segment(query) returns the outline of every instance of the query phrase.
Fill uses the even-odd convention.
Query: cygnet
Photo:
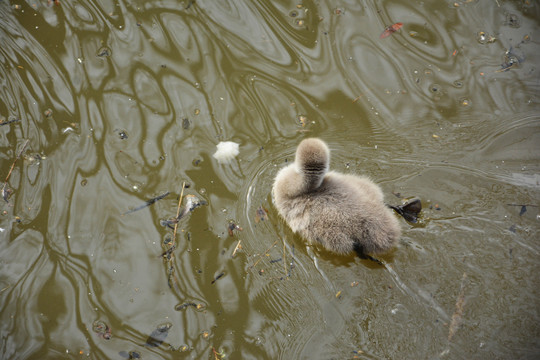
[[[381,188],[365,176],[349,175],[329,170],[330,152],[326,143],[318,138],[309,138],[302,141],[297,149],[294,163],[280,170],[275,179],[272,191],[275,205],[280,215],[295,233],[298,233],[311,244],[321,244],[327,249],[338,254],[347,254],[354,251],[362,258],[371,258],[368,254],[379,254],[387,252],[393,248],[401,235],[400,225],[392,211],[385,205]]]

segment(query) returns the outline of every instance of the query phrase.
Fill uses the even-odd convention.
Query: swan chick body
[[[293,231],[299,234],[311,244],[321,243],[326,249],[338,254],[347,254],[354,251],[362,257],[368,254],[381,254],[393,249],[401,234],[400,224],[390,209],[386,207],[380,187],[364,176],[350,175],[329,171],[330,151],[325,142],[316,138],[302,140],[297,149],[294,163],[280,170],[276,176],[272,190],[276,209]]]

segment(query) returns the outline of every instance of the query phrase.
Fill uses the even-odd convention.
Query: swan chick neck
[[[295,163],[296,170],[304,179],[306,186],[306,190],[313,190],[319,187],[329,169],[330,153],[328,146],[324,141],[316,138],[309,138],[302,141],[299,145],[296,152]]]

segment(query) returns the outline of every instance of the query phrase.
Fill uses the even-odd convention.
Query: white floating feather
[[[224,164],[230,163],[239,153],[239,144],[231,141],[224,142],[220,142],[217,146],[217,151],[212,155],[219,163]]]

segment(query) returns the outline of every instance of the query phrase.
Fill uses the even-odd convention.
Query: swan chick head
[[[325,142],[317,138],[309,138],[304,140],[299,144],[296,152],[295,163],[298,171],[307,175],[320,175],[321,177],[325,175],[329,168],[330,156],[329,148]]]

